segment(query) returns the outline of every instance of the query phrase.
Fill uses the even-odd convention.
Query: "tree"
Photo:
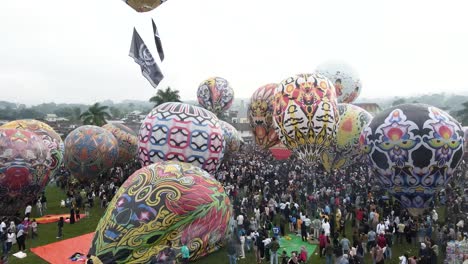
[[[107,112],[108,108],[108,106],[102,106],[98,103],[95,103],[95,104],[89,107],[89,109],[80,115],[80,119],[82,120],[84,125],[92,125],[101,126],[107,123],[106,120],[111,118],[111,115]]]
[[[456,119],[464,126],[468,126],[468,101],[467,101],[462,104],[463,108],[460,110],[455,112]]]
[[[112,106],[109,109],[111,114],[113,118],[121,118],[122,116],[122,112],[119,108]]]
[[[155,96],[151,97],[149,101],[155,103],[155,107],[166,102],[181,102],[180,99],[179,91],[177,90],[173,90],[169,87],[168,86],[165,90],[159,89],[156,94]]]

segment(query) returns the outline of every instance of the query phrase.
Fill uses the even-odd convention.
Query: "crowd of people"
[[[361,163],[333,173],[327,173],[318,166],[309,166],[292,158],[285,161],[277,161],[267,152],[252,148],[247,148],[223,164],[215,176],[223,184],[232,201],[235,217],[232,224],[233,235],[228,242],[228,251],[230,263],[236,263],[237,259],[244,259],[246,252],[252,250],[257,262],[284,263],[297,263],[306,262],[309,253],[299,249],[281,254],[273,239],[290,235],[297,235],[309,243],[317,244],[318,248],[315,252],[328,263],[364,263],[365,257],[369,255],[373,263],[384,263],[387,259],[398,258],[401,263],[434,263],[443,258],[447,241],[465,238],[464,233],[468,231],[464,224],[466,203],[462,184],[467,176],[466,164],[463,163],[452,181],[439,195],[432,204],[422,215],[413,216],[383,190],[373,177],[367,165]],[[401,245],[414,250],[405,252],[399,256],[392,254],[392,248],[396,245]],[[440,219],[437,210],[441,204],[446,206],[446,219]]]
[[[467,176],[466,163],[462,164],[451,184],[439,193],[431,207],[418,217],[412,216],[383,190],[379,188],[368,167],[361,163],[333,173],[327,173],[318,166],[310,166],[292,158],[282,161],[275,160],[269,152],[245,145],[240,152],[233,154],[224,161],[214,177],[223,184],[232,202],[234,216],[230,224],[231,234],[227,240],[228,259],[231,264],[251,254],[257,263],[305,263],[315,253],[327,263],[364,263],[365,257],[369,255],[373,263],[384,263],[387,259],[398,258],[402,264],[434,263],[443,258],[446,244],[449,240],[463,239],[467,228],[464,223],[467,202],[463,185]],[[73,225],[83,211],[88,215],[91,207],[98,206],[105,208],[125,179],[140,167],[137,161],[126,166],[113,168],[97,182],[84,185],[69,181],[69,174],[65,168],[61,169],[55,179],[57,185],[65,190],[67,196],[60,204],[70,211],[69,223]],[[47,197],[43,192],[34,203],[27,206],[22,217],[19,213],[11,219],[3,218],[0,224],[0,244],[6,257],[13,249],[13,244],[17,244],[19,252],[26,249],[26,236],[33,240],[38,234],[38,224],[30,217],[35,204],[37,216],[47,213]],[[305,246],[288,251],[281,249],[281,238],[297,235],[303,242],[317,245],[315,252],[308,252]],[[394,255],[392,249],[396,244],[419,250],[405,252],[399,256]],[[64,218],[57,223],[57,239],[63,238]],[[445,219],[440,219],[437,209],[440,204],[446,208]]]

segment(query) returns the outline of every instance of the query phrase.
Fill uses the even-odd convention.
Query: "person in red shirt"
[[[380,248],[382,248],[386,247],[386,240],[384,234],[384,232],[381,232],[377,240],[377,243]]]
[[[299,263],[306,263],[307,261],[307,254],[308,254],[306,250],[305,246],[301,246],[301,251],[299,255]]]
[[[360,224],[362,221],[364,216],[364,212],[362,208],[358,208],[356,212],[356,217],[357,221],[356,222],[357,228],[359,228]]]
[[[325,233],[326,232],[322,231],[319,237],[319,254],[320,258],[322,257],[322,253],[324,249],[327,245],[327,236],[326,238]]]

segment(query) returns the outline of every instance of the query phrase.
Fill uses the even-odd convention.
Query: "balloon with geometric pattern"
[[[342,62],[335,62],[331,61],[329,62],[323,63],[317,67],[317,72],[322,74],[330,80],[334,84],[338,103],[351,103],[355,101],[361,92],[362,86],[358,73],[351,66],[346,63]]]
[[[234,91],[227,80],[223,78],[219,77],[211,77],[201,83],[198,88],[197,93],[197,98],[200,105],[204,108],[214,113],[219,116],[230,108],[233,102],[234,98]]]
[[[124,2],[136,11],[139,12],[148,12],[155,9],[156,8],[160,5],[167,1],[168,0],[123,0]]]
[[[219,249],[228,235],[228,225],[232,215],[230,201],[221,184],[205,171],[188,163],[166,161],[152,164],[142,168],[132,174],[118,190],[100,221],[96,229],[89,254],[98,258],[101,263],[151,263],[164,263],[164,251],[167,247],[167,242],[171,241],[179,260],[181,259],[180,248],[186,244],[190,251],[190,260],[194,261]]]
[[[139,133],[139,144],[138,154],[141,165],[145,166],[160,161],[173,160],[182,162],[191,163],[206,170],[211,173],[215,172],[220,165],[224,155],[225,142],[222,129],[218,118],[211,112],[200,107],[183,103],[169,102],[155,107],[146,117],[141,125]]]
[[[116,165],[122,166],[126,164],[134,161],[137,156],[138,146],[138,134],[128,127],[122,124],[116,123],[108,123],[102,127],[112,133],[118,142],[119,150],[118,159]]]
[[[267,84],[257,89],[252,96],[248,110],[248,116],[253,135],[255,139],[256,144],[265,149],[268,149],[274,146],[280,142],[279,138],[275,130],[273,119],[273,104],[274,94],[278,85],[276,84]]]
[[[330,147],[336,134],[337,126],[339,118],[334,88],[333,84],[324,76],[320,74],[315,73],[311,74],[299,74],[286,79],[281,82],[277,88],[274,97],[274,107],[273,118],[276,131],[282,143],[296,155],[300,159],[308,164],[317,163],[320,159],[322,152]]]
[[[338,104],[338,109],[340,116],[336,136],[330,148],[322,152],[322,164],[328,172],[335,170],[344,168],[362,161],[362,152],[360,148],[359,138],[363,129],[368,125],[372,118],[371,114],[357,106],[349,104]]]
[[[44,142],[42,136],[28,130],[5,128],[0,128],[0,216],[14,216],[20,210],[24,210],[27,204],[32,204],[39,193],[43,191],[50,178],[52,160],[49,147]]]
[[[57,134],[55,130],[47,124],[43,122],[31,119],[24,119],[22,120],[16,120],[12,121],[0,126],[0,128],[7,128],[22,129],[27,130],[33,132],[41,137],[44,142],[49,149],[51,154],[52,162],[50,165],[51,173],[50,177],[53,177],[58,169],[62,164],[63,160],[64,148],[64,144],[59,134]]]
[[[434,195],[449,182],[462,159],[464,146],[464,133],[460,124],[447,113],[435,107],[422,104],[403,104],[385,110],[376,115],[362,133],[361,141],[371,163],[373,173],[380,181],[384,188],[390,192],[413,215],[419,215],[431,205]]]
[[[86,125],[77,128],[68,134],[65,140],[65,148],[64,163],[74,177],[83,182],[94,181],[98,176],[114,166],[118,158],[118,141],[110,132],[103,128],[96,126]]]

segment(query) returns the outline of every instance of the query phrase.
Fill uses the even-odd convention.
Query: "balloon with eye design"
[[[449,182],[462,159],[464,144],[464,134],[461,126],[456,120],[443,111],[435,107],[421,104],[404,104],[387,109],[376,115],[367,127],[363,130],[360,141],[370,161],[374,175],[379,179],[384,188],[388,190],[413,215],[420,215],[425,209],[429,207],[435,194]]]
[[[104,215],[99,222],[89,253],[97,258],[103,263],[147,263],[154,258],[158,261],[163,261],[167,241],[171,241],[174,249],[179,253],[182,245],[187,245],[190,251],[190,260],[193,261],[213,252],[220,248],[229,231],[228,224],[232,215],[230,201],[221,184],[205,171],[188,163],[169,161],[155,163],[145,167],[133,173],[116,193]]]

